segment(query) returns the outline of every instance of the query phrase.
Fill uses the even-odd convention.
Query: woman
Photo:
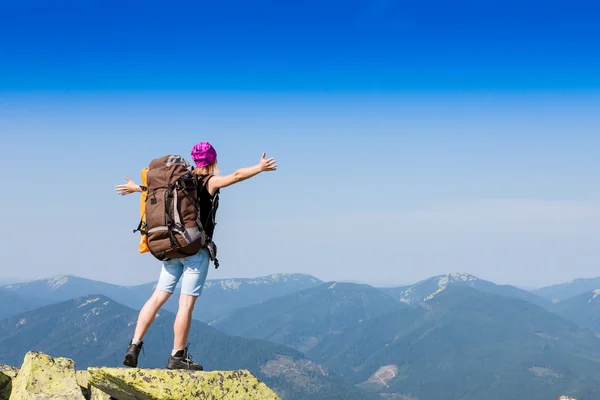
[[[188,352],[187,341],[191,325],[194,305],[203,288],[207,275],[210,256],[207,249],[203,249],[196,254],[185,258],[172,259],[163,263],[158,283],[155,291],[140,312],[134,336],[126,352],[123,364],[132,367],[137,367],[139,353],[143,346],[143,338],[156,316],[159,310],[173,293],[177,284],[181,279],[181,293],[178,310],[174,325],[174,344],[172,352],[168,360],[166,368],[171,369],[203,370],[202,365],[193,362]],[[274,158],[266,159],[266,153],[263,153],[259,163],[252,167],[242,168],[227,176],[218,176],[217,154],[213,146],[206,142],[200,142],[193,147],[191,155],[196,167],[193,172],[198,175],[210,175],[206,184],[199,188],[199,197],[201,205],[201,217],[203,221],[209,221],[204,228],[211,239],[214,231],[214,214],[208,218],[213,198],[219,190],[255,176],[262,172],[275,171],[277,167]],[[123,196],[136,192],[142,192],[142,188],[126,176],[128,183],[116,186],[116,191]]]

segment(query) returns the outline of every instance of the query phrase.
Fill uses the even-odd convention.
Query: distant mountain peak
[[[52,290],[55,290],[59,288],[65,284],[69,281],[69,276],[63,275],[58,275],[52,277],[48,279],[47,283],[48,287]]]
[[[310,281],[314,283],[318,283],[321,281],[310,275],[299,273],[276,273],[272,274],[262,277],[256,278],[250,281],[252,282],[256,282],[260,281],[269,280],[273,282],[301,281],[306,280]]]
[[[26,281],[18,283],[15,283],[3,286],[4,288],[9,289],[18,289],[24,286],[32,284],[40,283],[47,286],[51,291],[55,290],[59,288],[68,283],[73,276],[67,275],[55,275],[50,277],[36,280]]]
[[[498,285],[492,282],[481,279],[471,274],[462,272],[463,273],[451,273],[432,277],[418,282],[410,286],[383,289],[385,293],[392,296],[395,299],[406,304],[415,304],[427,302],[437,297],[440,293],[445,292],[447,288],[454,287],[469,287],[482,292],[497,294],[514,298],[518,298],[543,307],[550,307],[549,302],[527,291],[508,285]]]
[[[297,280],[301,278],[314,278],[311,276],[306,274],[292,273],[277,273],[269,275],[266,277],[275,280],[281,280],[286,281],[290,279],[295,280]]]
[[[77,305],[77,309],[82,309],[84,320],[88,320],[92,317],[96,317],[102,314],[106,307],[110,305],[113,300],[105,296],[101,295],[93,295],[89,296],[86,296],[75,299],[75,303],[81,303]]]
[[[408,304],[423,301],[425,302],[433,299],[440,293],[444,291],[448,285],[457,284],[467,284],[469,285],[481,280],[481,279],[471,274],[464,272],[455,272],[451,273],[435,276],[416,283],[402,289],[399,293],[399,301]],[[393,296],[397,296],[397,291]]]
[[[475,276],[465,272],[453,272],[455,273],[451,273],[444,275],[440,276],[439,278],[443,285],[445,282],[445,284],[453,282],[467,282],[472,281],[479,280],[479,278]]]
[[[253,278],[235,278],[221,279],[207,280],[205,284],[205,288],[215,287],[219,287],[224,290],[239,290],[242,284],[257,286],[272,285],[289,282],[309,282],[313,284],[321,283],[321,281],[311,275],[295,273],[277,273],[261,277]]]
[[[241,280],[232,279],[229,279],[225,280],[221,280],[215,283],[219,284],[222,289],[227,290],[237,290],[241,284]],[[212,285],[208,284],[210,285],[206,287],[210,287]]]
[[[423,298],[424,302],[431,300],[437,296],[440,293],[446,289],[449,284],[458,283],[466,283],[476,281],[480,279],[468,273],[464,272],[461,273],[457,272],[442,275],[432,278],[433,280],[437,279],[437,283],[438,289]]]
[[[93,303],[103,300],[102,299],[100,296],[93,296],[91,297],[90,297],[77,307],[77,308],[81,308]],[[107,302],[104,303],[108,303],[108,300]]]

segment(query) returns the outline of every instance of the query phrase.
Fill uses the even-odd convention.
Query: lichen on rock
[[[181,370],[102,368],[89,368],[90,379],[89,380],[92,385],[120,400],[161,400],[165,399],[178,400],[197,398],[201,399],[258,400],[279,400],[277,394],[247,370],[229,371],[196,372]]]
[[[12,384],[12,391],[10,400],[86,400],[80,387],[77,382],[75,369],[73,360],[65,358],[53,358],[45,354],[38,352],[28,352],[25,357],[23,364],[16,378]]]
[[[0,400],[8,400],[11,394],[12,388],[12,382],[16,377],[18,373],[18,369],[13,367],[4,365],[0,365]]]

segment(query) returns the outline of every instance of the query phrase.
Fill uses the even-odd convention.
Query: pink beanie
[[[207,142],[198,142],[193,148],[191,152],[192,159],[195,163],[197,168],[205,167],[215,162],[217,157],[217,153],[211,144]]]

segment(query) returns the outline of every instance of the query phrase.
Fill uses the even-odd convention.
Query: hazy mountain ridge
[[[575,296],[554,304],[551,310],[567,319],[568,319],[583,327],[587,327],[600,333],[600,289],[596,289],[591,291]]]
[[[310,357],[341,374],[350,382],[383,394],[399,394],[421,399],[504,399],[509,398],[548,399],[558,392],[571,394],[578,398],[596,398],[600,384],[600,340],[594,332],[584,329],[540,307],[522,300],[486,293],[465,286],[451,286],[430,301],[368,320],[341,334],[326,338],[307,353]]]
[[[303,351],[311,348],[327,335],[341,333],[348,327],[373,317],[394,311],[404,306],[381,291],[368,285],[336,282],[328,282],[319,286],[268,300],[262,303],[239,309],[210,323],[210,325],[229,334],[272,341]]]
[[[547,299],[553,303],[557,303],[594,290],[600,288],[600,277],[594,278],[582,278],[541,288],[533,291],[532,292],[537,295]]]
[[[206,280],[205,289],[218,286],[225,290],[239,290],[242,285],[261,286],[272,286],[282,282],[298,284],[302,286],[309,282],[315,284],[323,283],[320,280],[310,275],[294,273],[283,273],[279,274],[272,274],[267,276],[254,278],[233,278]]]
[[[483,292],[496,294],[514,298],[519,298],[544,307],[550,307],[552,303],[540,297],[525,290],[509,285],[498,285],[492,282],[481,279],[468,273],[452,273],[448,274],[436,276],[421,281],[409,286],[392,288],[383,288],[381,289],[396,299],[407,304],[412,304],[430,301],[449,287],[456,286],[465,286],[474,288]]]
[[[0,322],[0,364],[19,365],[27,351],[34,349],[50,355],[67,357],[75,360],[78,369],[90,366],[106,366],[121,367],[122,358],[131,337],[137,317],[137,311],[122,305],[103,295],[94,295],[74,299],[30,311]],[[347,384],[330,372],[307,359],[302,353],[278,344],[262,341],[229,336],[199,321],[195,321],[190,332],[190,353],[209,370],[225,370],[248,369],[277,391],[285,394],[284,399],[318,399],[323,392],[328,398],[361,400],[370,396]],[[140,368],[164,368],[172,346],[172,334],[174,315],[168,312],[160,312],[145,338],[144,353],[140,355]],[[282,365],[282,368],[273,368],[273,364]]]
[[[6,290],[25,298],[30,298],[37,299],[47,305],[93,294],[101,294],[113,298],[125,298],[129,301],[137,304],[139,295],[153,289],[155,284],[151,283],[133,286],[122,286],[88,279],[70,275],[58,275],[48,278],[26,282],[14,283],[0,287],[0,289]]]
[[[194,318],[207,322],[227,313],[237,308],[261,302],[277,296],[283,295],[318,285],[322,282],[313,276],[302,274],[273,274],[266,277],[206,280],[202,295],[198,300],[198,305],[194,312]],[[28,299],[41,306],[55,303],[92,294],[101,294],[111,298],[120,303],[135,309],[140,309],[150,296],[156,287],[156,282],[152,282],[134,286],[121,286],[68,275],[58,275],[51,278],[2,286],[0,290],[6,291],[24,299]],[[164,306],[167,311],[176,312],[178,304],[177,296],[173,296]],[[15,312],[7,311],[4,317],[16,315],[22,310],[15,309]],[[178,287],[176,294],[180,293]]]
[[[0,320],[4,319],[23,312],[27,311],[32,310],[40,306],[40,303],[32,299],[28,299],[24,297],[18,295],[7,290],[0,288]]]
[[[310,275],[302,274],[274,274],[264,277],[207,280],[202,295],[198,301],[198,311],[194,317],[208,323],[215,319],[242,307],[260,303],[276,297],[283,296],[322,284],[322,281]]]

